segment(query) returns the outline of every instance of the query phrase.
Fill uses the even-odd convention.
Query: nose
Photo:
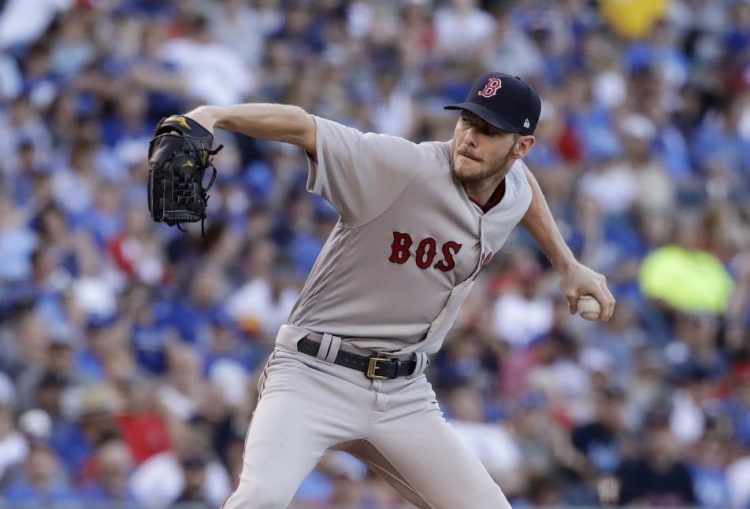
[[[463,140],[465,144],[471,147],[476,147],[476,132],[474,127],[469,127],[466,131],[464,135],[464,139]]]

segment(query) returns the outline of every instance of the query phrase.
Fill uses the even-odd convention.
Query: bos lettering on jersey
[[[430,237],[426,237],[417,244],[414,256],[414,261],[420,269],[434,268],[446,272],[452,270],[455,266],[454,256],[460,251],[462,244],[454,241],[449,241],[442,243],[438,254],[438,244],[435,238]],[[394,231],[389,261],[396,264],[405,264],[412,257],[410,249],[415,241],[409,233]]]
[[[289,324],[300,329],[340,336],[355,348],[399,354],[415,352],[435,353],[453,323],[461,304],[470,291],[476,276],[502,246],[529,206],[531,191],[522,162],[514,164],[506,177],[506,192],[500,203],[486,212],[470,200],[451,170],[452,142],[428,142],[415,144],[405,139],[383,134],[367,133],[315,116],[316,127],[316,159],[308,158],[309,168],[307,190],[322,196],[341,214],[311,272],[289,319]],[[501,93],[499,82],[491,82],[485,93]]]

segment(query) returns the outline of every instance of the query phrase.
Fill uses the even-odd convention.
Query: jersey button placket
[[[475,279],[482,269],[484,261],[485,247],[484,229],[485,219],[484,213],[479,220],[479,230],[478,234],[479,240],[479,258],[476,270],[474,276]]]

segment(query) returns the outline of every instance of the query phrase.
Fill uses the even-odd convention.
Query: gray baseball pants
[[[388,480],[405,498],[421,509],[509,509],[510,505],[500,489],[477,458],[458,440],[449,424],[445,422],[431,386],[423,374],[390,380],[371,380],[362,373],[280,346],[272,353],[259,382],[260,395],[246,438],[242,471],[238,488],[224,504],[223,509],[287,509],[300,484],[323,456],[331,450],[343,450],[357,457]]]

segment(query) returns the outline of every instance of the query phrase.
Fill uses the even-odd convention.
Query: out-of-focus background
[[[564,235],[580,260],[606,275],[619,304],[611,321],[600,325],[569,316],[553,270],[520,228],[482,274],[442,352],[434,357],[429,373],[448,419],[484,463],[516,507],[628,505],[747,509],[750,503],[750,2],[739,0],[356,0],[0,0],[0,500],[4,507],[165,507],[191,502],[197,507],[218,507],[238,479],[245,431],[255,401],[257,375],[337,215],[326,203],[304,191],[306,164],[300,149],[220,133],[219,178],[212,192],[205,239],[197,226],[185,234],[149,221],[145,187],[147,142],[158,118],[206,103],[284,102],[355,127],[421,140],[450,138],[457,116],[441,108],[464,97],[474,77],[487,69],[515,74],[534,84],[544,101],[536,146],[526,160],[541,182]],[[386,485],[350,457],[333,454],[302,485],[295,500],[296,508],[394,509],[408,506]]]

